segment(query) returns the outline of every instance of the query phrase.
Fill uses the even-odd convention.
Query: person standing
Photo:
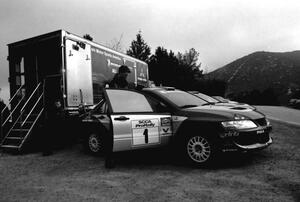
[[[45,133],[44,139],[43,152],[43,156],[47,156],[53,154],[54,141],[60,132],[59,130],[62,130],[62,124],[64,117],[63,108],[60,100],[56,99],[55,101],[46,108],[45,127],[44,135]]]
[[[125,65],[121,65],[118,70],[118,73],[116,73],[109,85],[110,88],[129,88],[129,84],[127,80],[128,74],[131,73],[130,69]],[[113,155],[113,141],[114,143],[113,133],[109,133],[105,135],[104,154],[105,152],[105,167],[108,168],[114,168],[115,166],[115,161]]]
[[[109,86],[112,88],[129,88],[129,84],[127,80],[128,74],[131,73],[130,69],[125,65],[121,65],[118,70],[118,74],[117,72],[114,77],[110,83]]]

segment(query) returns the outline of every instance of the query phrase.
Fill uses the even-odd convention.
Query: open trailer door
[[[70,39],[66,39],[65,46],[66,44],[66,75],[67,107],[76,107],[82,103],[89,105],[93,105],[93,93],[92,76],[91,53],[91,46],[82,42],[74,41]]]

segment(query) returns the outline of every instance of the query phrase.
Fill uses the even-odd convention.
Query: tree
[[[178,51],[177,57],[179,61],[180,66],[183,68],[185,68],[185,72],[191,77],[192,77],[196,80],[199,80],[203,75],[203,70],[200,70],[201,64],[202,63],[198,63],[198,61],[199,53],[193,48],[192,47],[189,51],[185,51],[185,53],[183,54],[179,52]]]
[[[141,32],[140,30],[136,36],[136,40],[133,40],[131,43],[130,49],[128,51],[127,49],[127,54],[131,56],[146,62],[149,60],[149,57],[151,53],[151,49],[150,48],[147,44],[142,37]]]
[[[178,51],[177,57],[181,65],[183,65],[193,70],[195,69],[199,69],[201,67],[201,63],[198,64],[198,60],[199,54],[194,48],[192,48],[188,51],[184,51],[186,52],[183,54],[179,52]]]
[[[112,49],[117,51],[119,52],[123,52],[123,47],[122,43],[123,35],[122,33],[119,39],[114,38],[111,42],[106,44],[106,45]]]
[[[196,52],[195,49],[191,49],[183,54],[179,52],[176,56],[172,50],[168,51],[162,47],[158,47],[155,52],[155,54],[150,57],[149,62],[149,70],[150,80],[153,80],[157,85],[161,84],[175,87],[180,89],[187,90],[195,89],[195,86],[197,86],[197,83],[202,76],[202,71],[199,70],[200,66],[198,63],[198,59],[199,53]]]
[[[163,84],[161,85],[170,86],[176,86],[176,70],[178,66],[178,60],[175,55],[172,51],[168,52],[168,50],[162,47],[158,47],[155,52],[155,54],[150,57],[149,62],[149,72],[150,80],[152,80],[158,85]]]
[[[93,41],[93,38],[88,34],[86,34],[82,37],[90,41]]]

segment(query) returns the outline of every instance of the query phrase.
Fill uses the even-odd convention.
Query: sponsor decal
[[[164,117],[166,118],[161,118],[161,126],[167,126],[171,125],[171,121],[170,117]]]
[[[152,127],[150,128],[155,127],[157,127],[157,121],[156,119],[154,120],[143,120],[133,121],[133,128],[147,128]]]
[[[264,130],[259,130],[258,129],[257,134],[263,134],[264,132]]]
[[[161,127],[160,133],[162,134],[160,135],[168,135],[172,134],[172,131],[170,126],[164,126],[166,127]]]
[[[154,143],[159,143],[159,130],[158,119],[147,119],[143,120],[133,120],[132,123],[132,131],[133,145],[144,145]]]

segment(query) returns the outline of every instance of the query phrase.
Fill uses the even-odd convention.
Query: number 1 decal
[[[143,134],[145,137],[145,142],[147,145],[148,141],[148,129],[145,129],[143,133]]]

